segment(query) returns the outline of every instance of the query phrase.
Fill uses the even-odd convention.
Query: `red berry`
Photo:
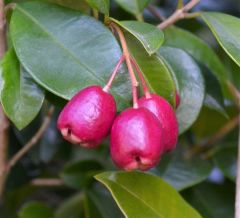
[[[115,164],[120,168],[127,170],[135,170],[133,169],[147,170],[157,165],[160,159],[163,149],[162,128],[160,123],[154,115],[148,110],[144,108],[140,108],[136,109],[131,108],[122,112],[115,120],[112,127],[111,132],[110,146],[111,156]]]
[[[180,97],[179,92],[176,91],[175,99],[176,103],[176,109],[177,109],[180,103]]]
[[[112,95],[102,90],[101,86],[91,86],[82,90],[75,95],[68,103],[64,108],[59,116],[57,125],[61,132],[64,138],[72,143],[76,144],[80,144],[84,147],[95,147],[100,144],[102,140],[106,137],[109,132],[114,119],[116,115],[116,104],[114,99]]]
[[[163,130],[164,144],[164,153],[172,150],[175,149],[177,143],[178,133],[178,125],[176,116],[174,111],[170,104],[163,98],[155,94],[151,94],[150,98],[143,97],[139,99],[139,105],[140,107],[144,107],[151,111],[152,113],[156,115],[162,125]]]

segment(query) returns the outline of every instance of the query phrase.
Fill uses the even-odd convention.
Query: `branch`
[[[34,179],[31,181],[31,185],[36,186],[43,186],[47,187],[58,186],[63,186],[64,184],[64,182],[60,179],[55,178],[53,179],[49,179],[37,178],[39,179]]]
[[[147,8],[152,15],[153,15],[161,21],[164,21],[165,19],[165,17],[161,15],[156,6],[155,6],[151,4],[150,4]]]
[[[190,150],[187,152],[186,157],[189,158],[190,158],[195,155],[204,151],[205,151],[210,148],[218,141],[228,134],[231,131],[239,125],[240,121],[238,116],[236,117],[235,117],[228,122],[215,134],[211,137],[204,143],[203,143],[200,145],[195,146]]]
[[[4,113],[1,104],[0,107],[0,198],[1,200],[4,190],[4,189],[6,177],[5,169],[7,160],[8,146],[8,134],[9,122]],[[3,0],[0,0],[0,59],[2,58],[6,50],[6,40],[5,23],[4,2]]]
[[[50,123],[52,115],[54,111],[54,107],[52,105],[49,110],[45,117],[43,122],[41,126],[37,132],[35,134],[29,141],[29,142],[22,147],[9,161],[7,165],[6,171],[9,172],[14,165],[32,148],[40,139],[48,127]]]
[[[191,0],[190,2],[183,7],[178,9],[168,18],[157,26],[158,28],[163,29],[164,29],[170,26],[179,20],[183,19],[187,17],[189,17],[189,15],[188,11],[190,10],[201,1],[199,0]],[[196,16],[200,15],[198,13],[194,15]]]
[[[236,191],[235,208],[235,218],[240,218],[240,128],[239,128],[238,149],[238,154],[237,167],[238,165],[237,170],[236,187]],[[240,115],[239,117],[239,123],[240,121]]]
[[[122,31],[118,25],[112,22],[110,25],[117,33],[119,37],[120,42],[122,47],[124,57],[125,57],[126,64],[130,75],[132,86],[133,105],[133,108],[138,108],[138,95],[137,90],[138,82],[135,75],[131,61],[130,57],[131,57],[130,53],[128,49],[127,43],[124,35]]]
[[[238,108],[239,110],[240,108],[240,93],[236,87],[229,81],[226,82],[226,83],[228,87],[228,88],[231,93],[233,97],[233,100]]]

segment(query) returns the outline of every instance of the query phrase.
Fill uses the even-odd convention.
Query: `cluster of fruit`
[[[82,90],[73,97],[65,107],[61,113],[58,120],[58,126],[64,138],[72,143],[79,144],[84,147],[91,148],[98,146],[108,134],[110,131],[110,150],[112,159],[119,168],[126,170],[135,170],[133,169],[147,170],[157,165],[162,155],[167,152],[173,150],[176,146],[178,135],[178,125],[175,113],[170,104],[163,98],[155,94],[150,93],[149,88],[141,70],[136,62],[129,52],[125,37],[119,26],[111,22],[109,26],[112,31],[118,35],[124,53],[118,62],[112,75],[104,88],[95,85],[86,88]],[[133,108],[129,108],[125,110],[117,116],[117,109],[114,97],[108,92],[121,65],[125,60],[132,84]],[[137,73],[142,84],[144,96],[138,99],[138,83],[135,73]],[[176,105],[178,106],[181,97],[176,92]]]
[[[133,169],[147,170],[157,165],[162,155],[167,152],[174,149],[176,145],[178,136],[178,125],[175,113],[172,107],[163,97],[150,93],[143,76],[133,59],[132,61],[138,73],[144,88],[145,95],[136,101],[133,108],[129,108],[117,115],[117,110],[116,103],[113,96],[109,92],[110,87],[115,76],[120,66],[125,59],[122,57],[116,67],[107,85],[103,88],[96,85],[85,88],[75,95],[64,108],[59,117],[57,125],[65,139],[72,143],[80,145],[87,148],[93,148],[98,146],[110,132],[110,148],[112,160],[120,168],[126,170],[135,170]],[[179,104],[179,96],[176,92],[176,103]]]

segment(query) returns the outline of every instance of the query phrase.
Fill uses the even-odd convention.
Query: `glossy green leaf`
[[[82,0],[81,1],[77,0],[46,0],[44,1],[49,2],[61,5],[62,6],[76,10],[83,11],[81,12],[86,12],[90,9],[87,3]],[[17,2],[23,2],[22,0],[18,0]]]
[[[55,212],[55,214],[54,218],[83,218],[84,216],[84,210],[83,206],[84,202],[84,197],[83,193],[79,193],[69,198],[62,203],[60,205]]]
[[[225,184],[221,185],[215,184],[203,183],[201,184],[196,186],[190,189],[185,191],[182,193],[185,199],[195,207],[201,213],[204,218],[233,218],[234,216],[234,208],[235,190],[234,186],[231,185],[233,184]]]
[[[214,156],[214,161],[219,168],[223,173],[223,174],[234,182],[235,182],[236,178],[237,166],[237,152],[238,154],[237,147],[235,146],[229,146],[219,150]],[[234,142],[233,144],[235,144]]]
[[[162,96],[166,99],[173,105],[175,105],[175,84],[172,76],[170,71],[166,65],[162,58],[155,54],[151,55],[150,57],[142,46],[132,35],[128,34],[126,34],[127,43],[131,53],[133,57],[142,71],[147,82],[151,90],[156,93]]]
[[[19,212],[19,218],[53,218],[54,216],[53,211],[48,207],[41,203],[37,202],[32,202],[23,206]]]
[[[121,55],[121,50],[115,38],[107,28],[100,22],[79,12],[54,5],[40,2],[27,2],[29,3],[18,4],[13,13],[11,20],[10,28],[13,42],[17,55],[23,65],[35,80],[51,92],[65,99],[69,99],[77,92],[84,87],[94,84],[105,85]],[[111,90],[111,92],[115,95],[119,108],[126,107],[129,103],[131,94],[130,89],[131,87],[128,82],[128,73],[118,75]]]
[[[92,181],[92,177],[98,172],[100,172],[103,168],[103,167],[98,161],[92,160],[84,160],[72,163],[71,163],[65,166],[61,174],[61,178],[64,180],[65,184],[76,189],[85,187],[91,185]]]
[[[203,12],[201,16],[206,23],[209,27],[218,41],[219,43],[229,56],[240,66],[240,39],[239,41],[240,33],[240,19],[236,17],[229,15],[221,13],[213,12]]]
[[[150,24],[142,22],[136,21],[118,21],[114,19],[111,19],[119,25],[138,39],[141,43],[150,56],[151,55],[157,51],[162,44],[164,40],[164,36],[162,31],[158,28]]]
[[[168,157],[164,156],[160,163],[157,167],[153,172],[157,175],[158,175],[163,179],[174,187],[178,190],[182,190],[188,188],[197,184],[205,180],[209,175],[212,169],[212,165],[207,161],[195,156],[191,158],[188,158],[184,156],[185,152],[182,148],[181,150],[181,145],[178,145],[178,148],[167,156]],[[165,167],[165,162],[167,162]]]
[[[91,7],[103,13],[108,15],[109,14],[109,10],[110,6],[109,0],[86,0]]]
[[[161,179],[153,175],[144,173],[136,172],[105,172],[94,177],[102,183],[109,189],[117,203],[120,208],[126,217],[131,218],[144,218],[148,217],[155,218],[177,218],[175,217],[194,218],[201,217],[196,211],[187,204],[177,192],[176,190],[166,183]]]
[[[137,15],[141,14],[142,13],[144,9],[148,4],[151,0],[116,0],[116,1],[123,9],[132,14]]]
[[[16,125],[19,130],[27,126],[36,116],[40,110],[44,99],[44,91],[34,82],[32,78],[24,69],[20,64],[17,58],[13,49],[11,49],[4,58],[2,62],[1,69],[1,73],[2,81],[0,85],[1,95],[1,102],[4,110],[6,114],[12,122]]]
[[[228,78],[226,70],[224,66],[212,48],[209,47],[207,43],[206,43],[198,37],[197,37],[193,34],[192,33],[182,29],[174,27],[172,27],[165,30],[164,29],[165,40],[164,45],[166,45],[172,47],[179,48],[186,51],[198,61],[202,63],[209,68],[214,75],[222,82]]]
[[[187,54],[187,53],[180,49],[168,47],[162,47],[158,53],[167,63],[169,68],[176,77],[178,84],[179,91],[181,102],[177,110],[177,115],[179,126],[179,132],[180,134],[187,130],[194,122],[197,118],[200,112],[203,103],[205,92],[204,81],[200,69],[192,57]]]

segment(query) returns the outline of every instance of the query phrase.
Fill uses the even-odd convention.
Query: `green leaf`
[[[188,158],[184,156],[185,152],[181,147],[181,145],[178,145],[177,149],[171,153],[166,156],[164,156],[160,163],[157,167],[153,172],[159,176],[178,190],[182,190],[188,188],[197,184],[205,180],[209,175],[212,169],[212,165],[207,161],[195,156],[196,157]],[[167,162],[167,164],[164,163]]]
[[[209,47],[207,43],[206,43],[198,37],[193,34],[192,33],[182,29],[174,27],[170,27],[172,28],[168,28],[164,31],[165,39],[164,45],[166,45],[172,47],[179,48],[185,51],[195,58],[198,61],[202,63],[210,69],[213,74],[217,77],[220,82],[224,82],[228,77],[226,70],[224,66],[212,48]]]
[[[38,202],[31,202],[22,207],[20,211],[19,212],[19,218],[53,218],[54,216],[52,209],[51,209],[43,204]]]
[[[61,174],[61,178],[64,180],[65,184],[69,186],[77,189],[82,188],[88,186],[93,182],[93,178],[92,178],[96,173],[101,171],[103,168],[103,167],[98,161],[94,160],[82,160],[77,162],[71,163],[65,166]]]
[[[226,147],[221,149],[215,154],[213,159],[216,164],[220,169],[223,173],[223,174],[234,182],[235,182],[236,178],[237,166],[237,148],[236,146],[232,146],[230,147]]]
[[[200,112],[203,102],[205,93],[204,81],[200,69],[192,57],[187,54],[187,53],[180,49],[168,47],[162,47],[158,53],[167,63],[169,68],[176,77],[178,84],[179,91],[181,99],[181,103],[177,110],[177,115],[179,126],[179,132],[180,134],[187,130],[196,120]]]
[[[84,217],[83,214],[84,214],[84,210],[83,206],[84,202],[84,197],[83,193],[79,193],[71,197],[66,200],[61,204],[60,205],[55,212],[55,218],[80,218]]]
[[[235,189],[233,185],[228,183],[222,185],[206,183],[202,183],[202,184],[196,186],[190,189],[185,191],[182,193],[185,199],[190,203],[198,210],[199,210],[204,218],[233,218],[234,216],[234,205],[235,193]]]
[[[229,15],[221,13],[213,12],[203,12],[201,16],[208,26],[213,33],[219,43],[228,55],[240,66],[240,42],[239,38],[240,34],[240,19],[236,17]]]
[[[117,3],[125,10],[130,13],[134,15],[138,15],[142,13],[144,9],[148,4],[151,0],[130,0],[132,1],[126,0],[116,0]]]
[[[2,79],[0,86],[1,94],[1,102],[4,110],[6,114],[12,122],[16,125],[19,130],[27,126],[36,116],[40,110],[44,99],[44,91],[35,83],[31,77],[20,64],[13,49],[11,49],[5,56],[2,62],[1,67],[1,72],[0,72]]]
[[[101,174],[96,175],[95,178],[102,183],[109,189],[117,203],[120,208],[126,217],[131,218],[144,218],[148,217],[155,218],[174,218],[179,217],[190,218],[201,217],[196,211],[187,204],[177,192],[176,190],[166,183],[161,179],[153,175],[144,173],[136,172],[106,172]]]
[[[150,56],[151,55],[157,51],[162,44],[164,40],[164,36],[162,31],[158,28],[150,24],[142,22],[136,21],[118,21],[112,18],[111,19],[119,25],[138,39],[141,43]]]
[[[162,59],[162,58],[155,54],[151,56],[149,56],[145,50],[139,42],[131,35],[126,33],[127,34],[125,34],[128,46],[133,57],[142,71],[147,82],[152,92],[156,93],[162,96],[166,99],[174,106],[175,104],[175,84],[172,76],[171,73],[166,65]]]
[[[76,10],[83,11],[81,12],[85,12],[89,11],[89,7],[87,3],[83,1],[75,0],[46,0],[44,1],[49,2],[61,5],[62,6]],[[18,0],[15,2],[22,2],[22,0]],[[43,1],[45,0],[41,0]]]
[[[205,68],[201,67],[202,71],[204,77],[206,89],[206,94],[204,100],[204,105],[216,111],[226,117],[228,117],[224,107],[224,99],[221,88],[219,82],[216,78],[210,71]]]
[[[85,197],[84,205],[85,207],[85,217],[88,218],[119,218],[123,217],[120,210],[119,209],[113,199],[109,192],[102,186],[97,186],[92,189],[86,192]]]
[[[109,0],[86,0],[91,7],[103,13],[104,14],[105,14],[109,15],[109,11],[110,5]]]
[[[104,86],[107,82],[116,64],[122,55],[121,50],[115,38],[107,28],[103,24],[91,17],[84,15],[79,12],[54,5],[40,2],[27,2],[29,3],[18,4],[13,13],[10,26],[13,43],[18,57],[23,65],[35,80],[51,92],[65,99],[69,99],[81,89],[92,84],[96,84]],[[128,82],[128,73],[123,74],[119,74],[115,81],[111,90],[117,100],[119,108],[121,109],[129,105],[130,96],[130,82]]]

